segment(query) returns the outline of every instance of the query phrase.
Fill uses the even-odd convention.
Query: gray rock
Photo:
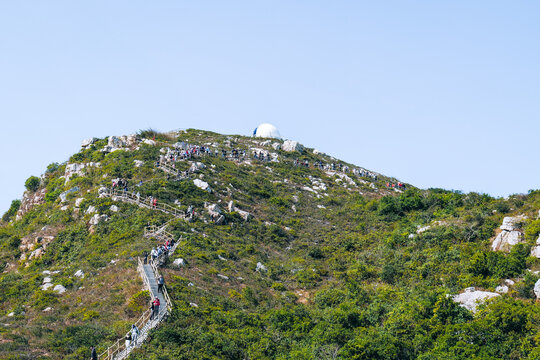
[[[75,201],[75,207],[79,207],[84,200],[84,198],[77,198]]]
[[[492,245],[492,251],[502,251],[509,252],[513,246],[523,241],[523,234],[519,231],[515,230],[511,231],[502,230],[497,236],[494,241]]]
[[[476,312],[478,304],[482,303],[488,299],[500,296],[500,294],[491,292],[475,290],[469,290],[472,288],[467,288],[463,293],[456,295],[452,296],[453,301],[461,304],[461,306],[469,310],[469,311]]]
[[[85,213],[87,214],[91,214],[96,212],[96,208],[92,205],[88,207]]]
[[[267,267],[260,262],[258,262],[256,266],[256,271],[258,272],[265,271],[263,272],[267,271]]]
[[[303,145],[302,145],[296,141],[290,140],[285,140],[282,146],[282,150],[288,152],[293,152],[295,151],[302,152],[304,148],[303,149]]]
[[[53,291],[57,292],[59,294],[64,294],[62,293],[66,292],[66,288],[63,286],[59,284],[58,284],[54,286]]]
[[[83,271],[79,269],[79,270],[74,273],[74,276],[81,278],[84,278],[85,275]]]
[[[86,148],[95,143],[98,139],[94,137],[92,138],[84,139],[81,144],[82,147],[85,148]]]
[[[110,210],[113,212],[118,212],[119,210],[117,206],[115,205],[111,205]]]
[[[186,265],[185,260],[181,258],[178,258],[173,261],[173,265],[178,267],[182,267]]]
[[[217,278],[218,277],[224,280],[228,280],[229,278],[230,277],[221,274],[217,274]]]
[[[534,292],[538,300],[539,297],[540,299],[540,279],[538,280],[537,281],[534,286]]]
[[[144,163],[144,161],[140,160],[134,160],[134,166],[138,168],[139,167],[141,167]]]
[[[495,290],[498,293],[507,293],[509,289],[508,286],[504,285],[500,286],[497,286]]]
[[[51,283],[52,282],[52,278],[50,277],[45,277],[43,280],[43,284]]]
[[[518,215],[520,216],[510,217],[504,217],[502,225],[500,227],[501,230],[512,231],[516,229],[516,225],[521,222],[522,222],[527,219],[527,216],[523,215]]]
[[[208,183],[202,180],[198,179],[194,179],[193,181],[194,185],[203,190],[210,191],[210,188]]]

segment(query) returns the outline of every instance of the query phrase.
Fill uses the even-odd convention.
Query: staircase
[[[177,180],[181,180],[189,177],[185,175],[174,167],[163,161],[160,161],[158,165],[157,164],[157,168],[163,171],[168,174],[173,175]]]
[[[119,189],[108,189],[100,194],[110,197],[114,201],[120,201],[129,203],[134,204],[140,207],[149,209],[153,210],[157,210],[171,215],[175,217],[175,218],[186,219],[184,212],[176,207],[157,201],[159,202],[154,206],[150,197],[143,198],[139,195],[132,192],[126,191]]]
[[[144,237],[151,238],[155,238],[164,243],[166,243],[168,240],[170,244],[174,240],[174,236],[170,233],[165,230],[168,224],[166,222],[166,224],[160,227],[158,227],[154,225],[149,226],[144,229]]]
[[[98,360],[122,360],[128,357],[132,350],[141,345],[148,337],[150,330],[154,328],[169,315],[172,308],[172,302],[164,285],[162,292],[158,292],[157,278],[160,276],[156,263],[151,261],[147,264],[143,264],[142,260],[138,257],[138,270],[153,300],[157,297],[160,302],[159,314],[153,319],[151,319],[151,310],[147,310],[134,324],[139,328],[139,335],[136,340],[131,343],[129,347],[126,347],[124,338],[127,334],[122,338],[118,340],[103,353],[98,356]],[[175,250],[172,248],[169,255]]]

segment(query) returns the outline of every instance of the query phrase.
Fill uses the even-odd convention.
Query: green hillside
[[[168,224],[167,230],[181,243],[161,271],[174,305],[172,314],[152,332],[146,342],[130,354],[132,359],[540,359],[540,313],[534,290],[540,263],[530,252],[540,234],[540,190],[499,199],[482,194],[433,189],[423,190],[301,146],[290,148],[280,140],[230,136],[192,129],[162,134],[148,130],[131,137],[92,139],[65,163],[49,165],[42,176],[29,178],[23,201],[15,201],[3,217],[0,235],[0,359],[89,359],[89,346],[96,345],[99,354],[123,335],[148,307],[150,298],[137,271],[137,259],[159,243],[155,238],[142,236],[147,226]],[[479,305],[473,313],[451,299],[469,287],[490,292],[508,283],[508,291]],[[520,242],[505,251],[492,251],[491,245],[505,217],[523,215],[516,227]],[[141,203],[152,205],[150,198],[182,215],[178,216],[119,200],[108,193],[119,178],[128,185],[115,186],[116,191],[139,195]],[[178,149],[191,148],[188,159]],[[184,259],[184,265],[172,264],[175,259]]]

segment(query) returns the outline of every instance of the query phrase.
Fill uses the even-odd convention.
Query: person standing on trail
[[[138,327],[134,324],[132,324],[131,333],[132,342],[132,346],[135,346],[136,344],[137,339],[139,335],[139,331]]]
[[[163,292],[164,278],[165,277],[161,276],[160,277],[158,280],[158,293],[161,292]]]
[[[150,311],[151,310],[150,320],[153,320],[155,312],[155,305],[153,300],[151,303]]]
[[[160,301],[158,297],[156,297],[154,301],[154,310],[155,318],[156,316],[159,320],[160,303]]]
[[[153,208],[155,209],[157,206],[157,198],[154,198],[153,201]]]
[[[129,347],[131,343],[132,338],[131,336],[131,332],[128,332],[125,338],[125,343],[126,349],[129,348]]]
[[[91,360],[98,360],[97,354],[96,350],[94,346],[91,346]]]

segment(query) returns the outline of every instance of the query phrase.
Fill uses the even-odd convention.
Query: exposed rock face
[[[181,267],[185,266],[185,262],[184,259],[180,258],[178,258],[173,261],[173,265],[178,266],[176,267]]]
[[[452,299],[456,302],[460,303],[462,307],[464,307],[472,312],[476,312],[478,304],[482,303],[486,300],[492,298],[500,296],[500,294],[491,292],[475,290],[475,288],[467,288],[463,293],[456,295],[452,296]]]
[[[241,210],[235,206],[233,201],[230,201],[228,204],[228,208],[229,212],[237,212],[246,222],[251,216],[251,214],[249,212]]]
[[[540,278],[535,284],[534,288],[534,292],[538,300],[539,297],[540,299]]]
[[[16,220],[20,220],[24,215],[34,207],[44,203],[44,198],[46,193],[46,189],[42,189],[35,192],[25,191],[22,199],[21,204],[16,216]]]
[[[207,167],[202,163],[200,162],[193,162],[191,165],[190,169],[187,171],[190,173],[194,173],[199,171]]]
[[[208,183],[202,180],[198,179],[194,179],[193,181],[194,185],[203,190],[209,191],[210,193],[210,188]]]
[[[536,246],[535,246],[531,248],[531,256],[538,258],[540,258],[540,235],[536,241]]]
[[[92,138],[86,139],[82,141],[81,146],[85,149],[89,147],[93,144],[94,144],[98,139],[94,137]]]
[[[132,134],[133,135],[121,136],[110,136],[108,139],[108,144],[101,151],[107,152],[111,152],[119,150],[129,150],[137,145],[138,140],[136,135]]]
[[[303,145],[302,145],[296,141],[290,140],[285,140],[282,146],[282,150],[288,152],[293,152],[295,151],[302,152],[304,148]]]
[[[67,184],[72,176],[74,175],[83,176],[85,175],[85,170],[86,168],[95,167],[99,167],[102,165],[98,162],[91,162],[87,163],[77,163],[67,164],[65,170],[64,176],[65,180],[65,184]]]
[[[524,221],[527,217],[523,215],[513,217],[505,217],[502,224],[500,228],[502,231],[497,236],[493,242],[492,247],[492,251],[502,251],[509,252],[513,246],[523,241],[523,233],[517,226],[520,222]]]
[[[259,272],[263,271],[267,271],[266,265],[265,267],[261,262],[258,262],[256,266],[256,271]]]

